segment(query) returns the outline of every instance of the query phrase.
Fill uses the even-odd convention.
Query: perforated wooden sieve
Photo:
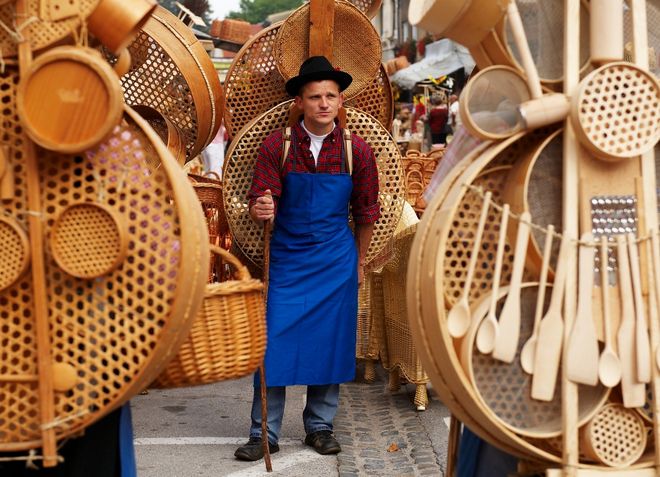
[[[371,22],[357,7],[343,0],[336,0],[334,7],[335,16],[334,22],[332,59],[331,63],[337,68],[350,74],[354,80],[344,93],[349,100],[364,90],[377,76],[381,67],[382,46],[379,36]],[[287,80],[298,75],[300,66],[309,56],[310,8],[308,2],[293,12],[282,24],[277,35],[273,53],[277,67],[283,78]]]
[[[381,7],[382,0],[348,0],[369,18],[372,19],[377,14]]]
[[[577,136],[582,144],[599,158],[612,161],[633,158],[653,148],[660,138],[660,84],[654,75],[634,65],[624,62],[616,62],[604,65],[591,73],[582,81],[578,91],[573,97],[571,117]]]
[[[223,113],[224,101],[222,89],[217,73],[209,56],[190,28],[164,8],[158,7],[144,25],[134,41],[128,48],[132,58],[132,68],[121,80],[126,103],[130,105],[145,105],[153,107],[180,129],[186,148],[186,160],[194,158],[201,150],[213,140],[219,128]]]
[[[183,140],[181,132],[177,126],[156,109],[145,105],[134,105],[133,108],[154,130],[178,163],[182,166],[185,162],[186,154],[186,146]]]
[[[238,246],[246,257],[259,266],[263,263],[262,252],[262,229],[249,217],[247,196],[252,180],[254,166],[262,141],[273,131],[284,128],[288,124],[291,101],[287,101],[255,118],[243,128],[241,135],[235,138],[227,152],[223,174],[224,206],[231,232]],[[393,233],[401,215],[405,198],[404,176],[399,149],[389,134],[378,121],[366,113],[346,107],[346,127],[366,141],[371,147],[375,155],[379,171],[379,200],[381,208],[381,217],[375,224],[374,233],[365,263],[370,262],[385,245]]]

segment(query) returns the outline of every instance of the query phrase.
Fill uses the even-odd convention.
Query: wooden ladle
[[[554,233],[554,225],[548,225],[546,229],[546,237],[543,252],[543,259],[540,274],[540,280],[536,306],[535,310],[534,325],[532,335],[525,343],[521,351],[521,357],[520,355],[522,369],[529,374],[533,374],[534,370],[534,359],[536,352],[536,346],[538,339],[541,316],[542,318],[546,286],[547,286],[547,277]]]
[[[488,314],[481,324],[477,333],[476,342],[478,350],[483,354],[487,354],[493,351],[497,337],[498,325],[496,317],[496,309],[499,285],[501,273],[504,250],[506,242],[506,231],[508,223],[509,209],[509,204],[503,204],[498,244],[496,254],[496,260],[493,281],[492,297]]]
[[[485,195],[470,258],[465,282],[461,296],[451,309],[448,315],[447,324],[450,335],[455,338],[459,338],[465,335],[469,327],[471,320],[468,298],[475,269],[487,217],[492,194],[489,190]]]
[[[622,367],[621,362],[617,354],[612,347],[612,338],[611,321],[608,289],[609,285],[607,265],[608,261],[608,253],[607,236],[601,236],[600,259],[600,270],[602,301],[605,346],[600,356],[598,368],[599,379],[603,385],[610,388],[615,386],[621,381],[622,373]]]

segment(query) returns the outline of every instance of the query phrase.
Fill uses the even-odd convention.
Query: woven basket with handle
[[[192,386],[212,383],[218,381],[243,377],[254,372],[263,360],[266,346],[266,334],[265,309],[262,295],[263,285],[261,281],[251,278],[249,271],[231,254],[218,246],[211,246],[211,251],[236,268],[238,280],[208,284],[202,305],[196,317],[189,335],[176,356],[154,383],[153,387],[166,388]]]

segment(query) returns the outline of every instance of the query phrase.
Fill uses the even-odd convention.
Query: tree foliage
[[[303,3],[303,0],[240,0],[240,11],[231,11],[226,18],[238,19],[242,19],[253,24],[263,23],[266,19],[268,15],[297,8]]]

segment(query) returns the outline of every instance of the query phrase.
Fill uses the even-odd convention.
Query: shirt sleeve
[[[351,198],[351,207],[353,219],[356,224],[367,224],[374,223],[380,218],[379,189],[378,172],[376,160],[372,150],[368,144],[362,139],[354,134],[352,134],[354,167],[352,181],[353,179],[353,190]]]
[[[280,163],[283,145],[282,132],[277,131],[270,134],[261,145],[255,165],[254,172],[250,189],[248,193],[249,209],[253,206],[257,198],[263,196],[265,191],[270,190],[276,205],[281,194],[282,184],[280,170]]]

